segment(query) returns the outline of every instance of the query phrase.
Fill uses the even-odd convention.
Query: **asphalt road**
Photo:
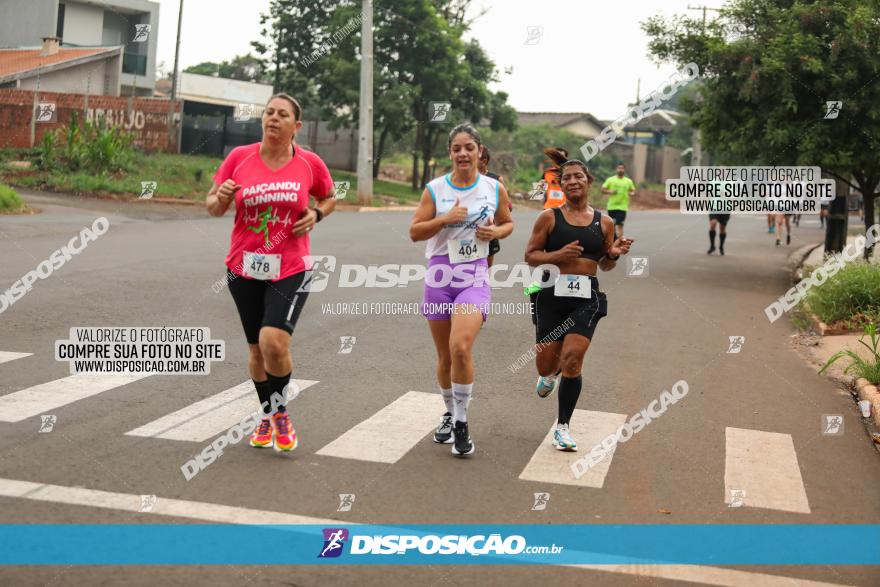
[[[669,212],[633,212],[625,228],[636,241],[631,255],[648,258],[648,277],[628,277],[624,265],[598,278],[609,299],[609,314],[599,325],[584,366],[584,388],[575,418],[601,429],[644,408],[678,380],[688,382],[689,394],[616,451],[604,471],[580,486],[562,478],[566,455],[547,450],[545,437],[555,421],[556,401],[535,396],[535,367],[507,368],[535,342],[528,314],[493,315],[475,344],[476,381],[469,419],[477,453],[464,461],[430,441],[423,419],[435,424],[444,410],[434,377],[434,349],[421,315],[353,315],[327,312],[327,304],[421,302],[421,284],[389,288],[339,288],[335,272],[326,291],[311,294],[293,338],[294,378],[318,382],[305,389],[290,407],[301,444],[290,456],[237,445],[188,482],[179,467],[210,442],[125,434],[215,396],[246,381],[246,344],[231,297],[210,287],[221,277],[232,217],[209,219],[199,207],[70,199],[24,193],[25,201],[44,210],[40,215],[0,217],[0,283],[4,290],[101,215],[110,219],[110,230],[0,314],[0,352],[31,354],[0,364],[0,522],[8,523],[193,523],[193,516],[161,514],[162,503],[183,499],[208,520],[225,506],[360,523],[807,524],[880,523],[880,462],[849,395],[803,362],[789,341],[794,329],[786,318],[770,324],[763,309],[788,288],[787,255],[796,246],[821,240],[817,220],[805,218],[790,247],[774,247],[762,217],[733,217],[724,257],[706,255],[706,218]],[[878,569],[858,566],[580,569],[555,567],[77,567],[0,567],[0,585],[346,585],[564,584],[588,585],[802,585],[806,579],[840,585],[880,585]],[[50,401],[51,392],[37,386],[68,377],[68,364],[54,359],[54,342],[83,326],[209,326],[213,339],[225,340],[227,359],[205,376],[150,376],[39,413],[57,416],[51,433],[40,433],[40,414],[16,419],[30,404]],[[409,213],[400,212],[336,213],[313,231],[312,254],[335,256],[338,264],[423,263],[424,246],[408,240]],[[514,234],[504,242],[495,263],[520,263],[535,211],[516,210]],[[425,432],[415,441],[393,437],[389,462],[371,461],[378,439],[370,434],[379,423],[392,430],[399,421],[401,428]],[[156,511],[145,514],[98,493],[157,496]],[[520,287],[494,290],[493,302],[524,303]],[[842,415],[843,434],[823,435],[823,415]],[[15,493],[16,481],[59,486],[52,491]],[[730,488],[745,490],[742,507],[729,507]],[[740,353],[728,353],[730,336],[745,336]],[[356,337],[351,353],[340,354],[340,337]],[[350,511],[339,511],[341,494],[356,495]],[[545,509],[535,511],[535,493],[550,493]],[[3,405],[3,398],[23,390],[22,399]],[[175,429],[186,437],[187,422]]]

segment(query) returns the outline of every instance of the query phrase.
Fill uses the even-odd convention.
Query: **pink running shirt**
[[[311,195],[320,200],[332,195],[333,183],[327,165],[314,153],[296,145],[293,159],[274,172],[266,166],[259,154],[260,143],[233,148],[212,178],[218,186],[230,178],[242,187],[235,193],[235,215],[229,251],[224,263],[236,275],[243,276],[243,255],[245,251],[261,254],[281,254],[281,269],[277,281],[306,270],[303,257],[309,254],[309,235],[297,236],[292,235],[292,226],[305,212]]]

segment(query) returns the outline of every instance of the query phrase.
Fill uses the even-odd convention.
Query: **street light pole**
[[[179,82],[179,54],[181,34],[182,20],[184,0],[179,0],[179,11],[177,32],[174,65],[171,93],[171,99],[172,103],[176,99],[177,93],[177,86]]]
[[[359,104],[360,112],[358,132],[358,150],[357,173],[358,180],[357,189],[358,200],[362,204],[371,205],[373,192],[373,52],[373,34],[372,25],[373,13],[372,0],[362,0],[361,60],[360,83],[360,100]]]

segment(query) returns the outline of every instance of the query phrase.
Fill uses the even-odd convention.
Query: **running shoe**
[[[290,451],[296,448],[298,441],[295,430],[293,428],[288,411],[278,412],[272,416],[274,431],[274,446],[275,450],[285,452]]]
[[[539,376],[537,383],[536,390],[537,395],[542,398],[549,397],[552,393],[558,389],[561,380],[560,373],[558,372],[554,375],[546,376]]]
[[[554,433],[553,443],[554,447],[561,451],[577,451],[577,444],[571,436],[569,426],[568,424],[558,425]]]
[[[723,246],[719,246],[719,252],[721,256],[724,256],[725,254]]]
[[[453,429],[454,439],[454,443],[451,450],[452,454],[458,456],[467,456],[473,454],[475,450],[475,446],[469,435],[467,422],[456,421]]]
[[[707,254],[711,255],[716,250],[714,245],[713,245],[708,249]]]
[[[447,444],[453,442],[452,438],[453,428],[453,419],[452,414],[446,412],[443,416],[440,424],[433,435],[433,442],[438,443]]]
[[[780,246],[781,242],[781,241],[778,237],[775,242],[776,246]]]
[[[249,441],[251,446],[259,448],[267,448],[273,446],[273,434],[271,420],[268,418],[262,418],[256,429],[251,433]]]

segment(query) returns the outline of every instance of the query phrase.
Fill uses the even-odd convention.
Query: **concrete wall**
[[[64,27],[62,37],[62,43],[84,46],[100,46],[103,41],[102,35],[104,12],[102,7],[73,2],[65,1]]]
[[[602,129],[595,126],[586,120],[581,119],[562,127],[566,130],[573,133],[578,136],[589,140],[593,139],[600,134]]]
[[[56,35],[58,0],[0,0],[0,47],[19,47],[26,46],[31,47],[40,46],[42,37]]]
[[[92,62],[54,72],[43,73],[38,77],[33,77],[22,80],[18,89],[80,94],[120,96],[119,76],[121,69],[121,60],[118,56],[111,59]]]

